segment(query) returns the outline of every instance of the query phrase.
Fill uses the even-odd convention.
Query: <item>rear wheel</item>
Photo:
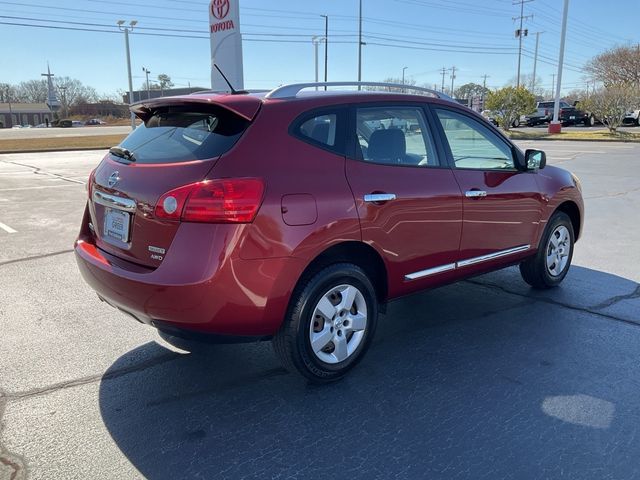
[[[593,127],[595,124],[595,117],[592,115],[590,115],[585,121],[585,126]]]
[[[520,263],[520,271],[524,280],[534,288],[543,289],[551,288],[559,285],[567,274],[571,263],[574,245],[574,232],[570,218],[564,212],[556,212],[550,219],[535,256]]]
[[[372,339],[377,322],[378,306],[374,288],[364,271],[359,266],[343,263],[330,266],[320,271],[305,283],[297,288],[292,298],[287,316],[281,328],[273,339],[274,350],[288,370],[299,373],[314,382],[326,382],[339,379],[355,366],[365,353]]]

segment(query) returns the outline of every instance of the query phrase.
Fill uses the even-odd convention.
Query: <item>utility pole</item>
[[[445,85],[445,78],[446,72],[449,70],[445,68],[447,67],[443,67],[441,71],[442,77],[441,91],[444,93]]]
[[[128,76],[129,90],[129,100],[130,104],[134,103],[133,94],[133,86],[131,68],[130,50],[129,43],[129,32],[132,31],[135,26],[138,22],[135,20],[130,21],[129,26],[123,26],[126,22],[123,20],[119,20],[117,24],[120,30],[124,32],[125,42],[126,56]],[[135,116],[132,111],[131,116],[131,126],[134,131],[135,129]]]
[[[358,53],[358,82],[361,82],[362,78],[362,47],[364,44],[362,41],[362,0],[359,0],[359,30]],[[358,90],[361,90],[361,86],[358,84]]]
[[[519,38],[518,58],[517,79],[517,83],[516,87],[520,86],[521,59],[522,47],[522,37],[528,35],[528,30],[523,30],[523,20],[533,18],[533,15],[524,16],[524,4],[531,2],[534,0],[519,0],[516,2],[512,3],[512,5],[520,4],[520,17],[512,17],[513,21],[519,20],[519,29],[515,33],[516,37]]]
[[[324,55],[325,53],[324,66],[324,82],[326,83],[328,80],[328,31],[329,19],[328,15],[321,15],[325,20],[325,36],[324,40],[325,44],[325,48]],[[324,89],[327,90],[327,86],[325,86]]]
[[[150,90],[149,75],[151,72],[146,67],[142,67],[142,69],[146,76],[146,84],[147,94],[147,98],[150,99]]]
[[[322,41],[322,37],[317,36],[313,36],[312,38],[312,42],[314,46],[315,69],[315,83],[317,84],[319,81],[319,69],[318,50],[318,46],[321,41]],[[317,92],[318,88],[316,85],[315,89]]]
[[[561,36],[560,51],[559,55],[556,87],[555,96],[553,121],[549,124],[548,131],[550,133],[561,133],[561,125],[559,121],[559,108],[561,88],[563,68],[564,54],[566,34],[569,0],[564,0]]]
[[[533,76],[531,84],[531,90],[534,94],[535,96],[536,73],[537,65],[538,51],[539,43],[539,35],[545,32],[536,32],[536,39],[535,48],[534,59],[533,72]]]
[[[481,110],[484,110],[485,99],[486,83],[486,79],[490,76],[486,74],[482,76],[483,80],[483,88],[481,98]]]
[[[457,67],[453,66],[451,68],[451,77],[450,75],[451,81],[451,85],[450,96],[453,97],[454,95],[454,81],[456,77],[455,72]]]

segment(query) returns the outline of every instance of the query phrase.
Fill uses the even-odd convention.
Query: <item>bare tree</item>
[[[585,101],[581,102],[581,107],[590,112],[606,126],[610,132],[615,134],[618,128],[622,123],[627,112],[637,107],[640,99],[639,90],[635,85],[623,84],[621,85],[613,85],[609,87],[604,87],[590,95]]]
[[[56,79],[55,86],[58,98],[63,104],[63,108],[67,111],[70,106],[79,104],[80,103],[91,103],[97,101],[98,96],[94,88],[85,85],[79,80],[67,77],[61,77]]]
[[[368,86],[364,86],[363,89],[370,91],[382,91],[397,92],[401,92],[404,90],[400,87],[396,88],[397,87],[388,87]],[[388,77],[384,79],[383,78],[382,83],[391,83],[395,84],[402,85],[402,79],[400,78]],[[415,86],[417,81],[411,78],[405,78],[404,85]]]
[[[0,83],[0,103],[6,103],[15,102],[18,100],[16,91],[15,87],[7,83]]]
[[[627,46],[617,47],[607,51],[595,57],[586,64],[585,69],[593,78],[600,81],[606,86],[627,84],[636,85],[640,85],[640,44],[633,46]]]
[[[47,81],[43,79],[31,80],[20,83],[16,89],[16,94],[18,101],[26,103],[46,103],[48,96],[48,88]]]

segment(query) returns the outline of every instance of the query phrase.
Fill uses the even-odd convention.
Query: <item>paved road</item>
[[[101,303],[79,277],[70,249],[87,196],[82,183],[103,152],[0,155],[0,222],[15,234],[0,227],[0,459],[0,479],[9,478],[16,470],[36,479],[189,478],[424,478],[603,479],[640,478],[640,250],[636,244],[640,235],[640,145],[563,142],[539,142],[547,150],[550,163],[568,167],[583,179],[588,221],[576,251],[575,264],[561,289],[540,293],[527,288],[514,267],[392,303],[382,320],[374,345],[360,366],[341,382],[321,387],[310,385],[280,368],[268,344],[224,345],[189,355],[164,345],[151,328],[135,323]]]
[[[128,134],[131,130],[131,126],[84,126],[86,127],[66,128],[35,128],[13,129],[0,129],[0,140],[7,139],[20,139],[49,138],[66,137],[89,136]]]

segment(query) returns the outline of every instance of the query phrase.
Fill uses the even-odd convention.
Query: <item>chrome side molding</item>
[[[523,245],[481,256],[475,257],[457,262],[443,265],[404,275],[405,281],[410,281],[441,273],[464,267],[518,253],[528,250],[531,245]]]
[[[524,245],[504,250],[481,256],[475,257],[457,262],[457,266],[458,268],[472,265],[483,262],[488,261],[521,252],[528,250],[530,247],[530,245]]]
[[[414,280],[428,276],[456,269],[456,263],[452,263],[420,271],[405,275],[405,280]]]
[[[129,212],[136,212],[136,203],[134,200],[116,196],[96,190],[93,193],[93,202],[104,206]]]

